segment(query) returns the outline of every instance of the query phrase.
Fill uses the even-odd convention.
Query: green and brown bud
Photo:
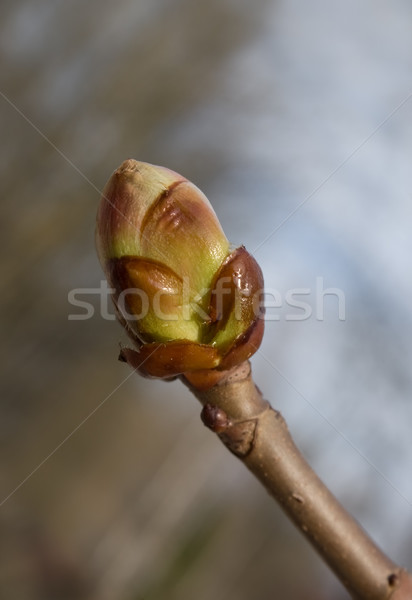
[[[113,174],[106,186],[98,209],[96,239],[98,254],[109,283],[114,290],[114,301],[119,318],[139,350],[123,349],[121,356],[146,376],[169,377],[212,369],[221,370],[229,368],[250,357],[260,345],[263,333],[263,321],[260,295],[263,289],[262,273],[254,258],[242,247],[232,251],[211,205],[202,192],[185,178],[168,169],[128,159]]]

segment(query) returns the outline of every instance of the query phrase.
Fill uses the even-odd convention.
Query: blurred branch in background
[[[0,109],[3,143],[0,148],[0,222],[2,243],[0,441],[2,499],[6,497],[118,387],[116,391],[21,488],[0,507],[0,595],[21,600],[56,598],[232,598],[270,597],[275,576],[280,596],[307,600],[314,581],[322,580],[326,598],[347,598],[254,483],[200,426],[195,405],[176,383],[170,385],[166,402],[163,384],[125,378],[125,370],[113,359],[121,331],[98,314],[98,297],[92,320],[69,321],[68,291],[99,286],[99,270],[93,245],[95,215],[99,189],[115,166],[130,156],[180,170],[210,195],[230,239],[254,249],[409,92],[411,7],[400,0],[377,11],[373,5],[333,7],[326,2],[289,4],[260,0],[254,4],[222,0],[201,4],[180,0],[97,2],[37,1],[1,4],[0,90],[86,176],[86,180],[1,97]],[[275,399],[312,463],[395,560],[411,555],[409,470],[410,376],[409,308],[410,236],[410,122],[408,105],[342,174],[337,177],[258,254],[269,286],[306,288],[316,274],[345,289],[350,318],[341,326],[327,316],[324,323],[269,322],[265,349],[286,376],[326,418],[325,422],[279,375],[264,376],[268,366],[256,356],[254,371],[267,396]],[[354,451],[346,463],[348,445],[326,421],[334,423],[392,481],[400,496]],[[384,525],[389,507],[403,525]],[[235,509],[228,515],[227,499],[236,498]],[[290,578],[292,564],[302,576]]]

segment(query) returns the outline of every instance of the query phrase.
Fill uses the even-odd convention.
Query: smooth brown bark
[[[184,377],[181,378],[203,405],[202,420],[212,431],[216,432],[222,441],[251,471],[262,483],[328,564],[352,596],[362,600],[403,600],[412,599],[412,578],[409,573],[396,565],[379,549],[353,517],[349,515],[318,477],[305,460],[293,441],[283,417],[266,402],[253,382],[249,362],[244,363],[228,372],[218,383],[204,390],[198,380],[195,385]]]

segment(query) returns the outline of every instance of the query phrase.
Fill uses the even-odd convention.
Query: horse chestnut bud
[[[126,160],[114,173],[105,187],[98,210],[96,234],[97,252],[109,284],[114,290],[113,298],[118,318],[134,342],[136,349],[124,348],[121,357],[146,376],[166,378],[207,370],[226,370],[249,358],[259,347],[263,334],[263,312],[261,300],[263,277],[260,268],[253,257],[242,247],[232,250],[209,201],[199,189],[182,176],[168,169],[133,160]]]

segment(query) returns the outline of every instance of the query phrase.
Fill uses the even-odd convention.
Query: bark
[[[357,522],[345,510],[313,471],[294,443],[282,416],[265,401],[253,382],[249,363],[245,362],[224,374],[218,383],[209,388],[207,378],[203,384],[200,378],[189,380],[189,375],[181,378],[203,405],[202,418],[204,424],[217,434],[226,447],[241,460],[262,483],[336,574],[353,598],[364,600],[412,600],[412,578],[409,573],[395,564],[381,551]]]

